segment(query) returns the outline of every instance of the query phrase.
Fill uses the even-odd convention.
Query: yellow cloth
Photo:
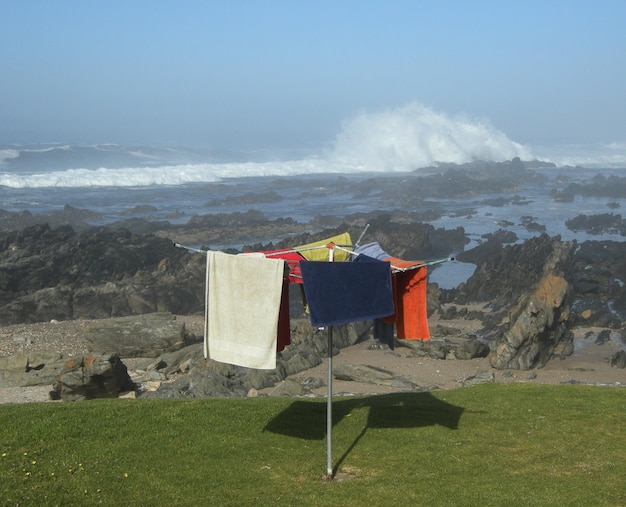
[[[275,369],[278,319],[281,299],[284,268],[285,261],[281,259],[268,259],[262,255],[231,255],[221,252],[208,251],[207,256],[207,272],[205,326],[205,355],[216,361],[252,368],[265,369]]]
[[[339,246],[352,250],[352,242],[349,233],[345,233],[323,240],[295,247],[295,250],[299,251],[304,258],[310,261],[329,261],[329,248],[318,248],[310,250],[305,250],[309,248],[328,245],[329,243],[333,243]],[[339,249],[334,249],[334,261],[339,262],[347,261],[351,257],[349,253]]]

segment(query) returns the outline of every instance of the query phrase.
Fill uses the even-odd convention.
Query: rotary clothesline
[[[262,257],[266,260],[283,260],[289,269],[285,271],[285,281],[301,285],[303,302],[314,326],[321,327],[363,320],[383,319],[384,325],[376,325],[375,330],[383,330],[384,341],[393,349],[395,325],[398,339],[411,339],[426,340],[430,338],[426,308],[427,267],[453,260],[449,258],[424,261],[407,261],[392,257],[375,242],[353,250],[350,244],[339,244],[332,240],[342,239],[350,242],[348,233],[315,243],[287,249],[231,255],[220,252],[222,256],[216,256],[216,251],[205,250],[176,243],[176,246],[207,255],[207,276],[211,265],[208,256],[224,267],[216,271],[211,279],[207,278],[207,303],[209,294],[209,285],[218,278],[224,278],[222,271],[232,269],[230,287],[241,287],[241,294],[232,294],[233,306],[240,307],[245,298],[256,299],[250,292],[259,279],[252,273],[247,277],[241,274],[238,280],[231,279],[247,265],[243,258]],[[375,271],[391,271],[393,308],[384,308],[389,313],[377,316],[375,306],[385,297],[387,288],[380,284],[377,291],[372,288],[369,293],[363,291],[372,280]],[[277,352],[290,343],[289,323],[282,322]],[[283,320],[288,320],[288,288],[282,287],[287,293],[281,302]],[[229,314],[231,318],[237,320],[237,316],[232,313],[232,306],[221,309]],[[332,262],[342,260],[336,265],[326,266],[324,262],[306,262],[319,260]],[[308,282],[304,283],[302,268],[309,273]],[[259,269],[272,263],[258,260]],[[224,290],[226,282],[213,287]],[[216,318],[225,319],[221,313],[213,313]],[[265,288],[261,285],[256,291],[262,294]],[[348,289],[341,292],[347,285]]]
[[[267,257],[271,257],[289,253],[298,253],[326,248],[330,249],[331,245],[335,248],[354,256],[364,255],[349,249],[351,245],[338,245],[330,242],[329,244],[304,248],[292,248],[267,252],[250,252],[244,254],[262,253]],[[455,257],[447,257],[438,259],[431,259],[423,261],[414,261],[417,263],[405,267],[397,266],[390,262],[392,271],[399,272],[404,272],[425,267],[429,267],[447,262],[454,261]],[[185,249],[189,251],[206,255],[209,250],[205,250],[175,242],[176,247]]]
[[[399,339],[428,340],[430,336],[426,307],[427,267],[453,260],[449,258],[424,261],[407,261],[392,257],[375,243],[357,247],[356,251],[351,250],[349,235],[345,234],[315,243],[287,249],[232,255],[228,256],[234,264],[238,257],[263,256],[267,259],[283,259],[289,268],[285,278],[288,282],[301,285],[303,302],[314,326],[321,327],[363,320],[375,320],[375,338],[393,348],[395,335]],[[369,293],[364,291],[377,269],[391,272],[393,308],[386,308],[389,313],[376,317],[376,306],[388,295],[388,289],[379,284],[378,290],[371,289]],[[282,318],[279,327],[277,352],[290,343],[288,315],[288,293],[281,302]],[[250,284],[245,277],[239,281],[243,293],[232,297],[241,304]],[[184,248],[205,254],[212,252],[177,244]],[[309,273],[308,283],[304,283],[302,272],[303,266]],[[324,262],[306,262],[311,261],[348,261],[326,266]],[[225,319],[225,315],[215,313],[220,319]],[[232,307],[226,307],[222,311],[227,313]],[[222,275],[218,270],[214,276]],[[344,240],[341,245],[336,240]],[[249,280],[257,280],[252,275]],[[347,286],[348,290],[339,291]]]
[[[381,250],[388,260],[382,260],[351,250],[352,245],[337,244],[329,239],[317,243],[290,249],[234,255],[191,247],[176,243],[176,246],[207,255],[205,330],[205,356],[215,360],[256,368],[275,368],[275,338],[280,332],[280,314],[289,321],[287,284],[284,275],[285,263],[295,266],[294,261],[302,271],[300,275],[289,273],[289,282],[302,284],[308,302],[312,325],[328,328],[327,431],[327,478],[333,478],[332,453],[332,366],[333,327],[337,324],[373,319],[378,322],[385,317],[398,324],[398,334],[404,327],[404,320],[400,319],[404,302],[393,289],[411,290],[411,286],[419,285],[424,293],[419,302],[423,309],[418,318],[424,320],[426,332],[420,339],[429,339],[425,302],[426,267],[453,260],[449,258],[412,263],[391,257]],[[231,285],[230,297],[210,297],[211,292],[218,286],[216,279],[222,276],[221,269],[231,274],[240,269],[246,270],[242,276],[253,285],[252,293],[257,290],[261,306],[252,309],[246,306],[247,322],[252,325],[242,331],[241,320],[234,309],[238,307],[237,283]],[[256,344],[244,343],[228,334],[234,329],[228,327],[231,321],[236,321],[240,336],[253,336]],[[325,262],[307,260],[303,255],[326,248]],[[255,321],[264,320],[270,324],[272,319],[279,321],[275,327],[265,326],[265,332],[260,333]],[[302,259],[269,259],[294,254],[302,255]],[[352,258],[351,262],[336,262],[336,253],[342,253],[344,261]],[[271,269],[260,268],[267,261]],[[221,318],[208,318],[211,313]],[[279,316],[273,312],[280,306]],[[424,276],[416,283],[419,273]],[[242,348],[245,361],[241,362]],[[333,283],[340,278],[342,283]],[[423,271],[409,274],[418,269]],[[390,260],[397,261],[395,266]]]

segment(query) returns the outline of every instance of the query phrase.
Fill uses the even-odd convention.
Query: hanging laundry
[[[294,250],[298,250],[302,255],[306,259],[310,261],[329,261],[329,248],[314,248],[317,247],[322,247],[326,245],[332,244],[340,246],[350,250],[352,249],[352,242],[349,233],[344,233],[339,235],[323,240],[295,247]],[[333,260],[336,262],[343,262],[348,260],[351,254],[348,252],[338,249],[334,249],[334,256]]]
[[[284,260],[266,258],[262,255],[232,255],[221,252],[209,251],[207,255],[207,270],[205,328],[205,355],[216,361],[252,368],[265,369],[274,369],[276,365],[277,338],[279,314],[283,288]]]
[[[365,255],[375,259],[384,261],[386,259],[391,257],[388,253],[384,251],[378,242],[374,242],[359,246],[355,248],[355,253]]]
[[[289,283],[297,283],[302,284],[302,278],[300,270],[299,262],[306,259],[300,253],[290,249],[283,250],[278,250],[261,252],[267,257],[273,259],[284,259],[289,269],[288,279]]]
[[[278,321],[277,334],[277,343],[276,352],[280,352],[285,349],[286,346],[290,345],[291,341],[290,328],[291,330],[290,321],[289,288],[289,284],[288,280],[284,278],[282,283],[281,298]]]
[[[412,268],[405,271],[396,271],[393,275],[393,286],[395,309],[395,313],[392,317],[384,318],[385,322],[395,322],[396,326],[398,339],[422,340],[430,340],[427,312],[427,266],[415,267],[423,263],[418,261],[405,261],[401,259],[391,257],[386,259],[395,268]]]
[[[304,290],[309,307],[312,326],[328,326],[373,319],[394,313],[390,264],[360,255],[352,262],[320,262],[304,261],[300,263],[304,284]]]

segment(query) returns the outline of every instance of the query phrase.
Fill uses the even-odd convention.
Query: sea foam
[[[453,117],[414,102],[397,108],[356,114],[343,122],[332,148],[313,157],[290,160],[235,162],[218,162],[202,154],[152,147],[126,147],[118,145],[11,147],[0,150],[0,186],[12,188],[148,187],[208,183],[234,178],[301,175],[306,174],[399,173],[443,163],[463,163],[480,160],[497,162],[519,157],[524,160],[535,159],[534,150],[513,141],[487,121],[460,116]],[[543,149],[537,156],[542,160],[553,161],[558,165],[587,165],[591,167],[626,167],[626,142],[605,145],[569,147],[564,146],[555,150]]]
[[[338,136],[334,153],[335,157],[354,166],[359,166],[366,170],[391,171],[404,172],[439,163],[465,163],[478,160],[491,161],[503,161],[518,157],[527,160],[533,157],[530,149],[512,141],[504,134],[491,126],[485,121],[474,120],[464,117],[453,117],[437,112],[418,103],[411,103],[402,107],[373,113],[363,112],[345,121]]]

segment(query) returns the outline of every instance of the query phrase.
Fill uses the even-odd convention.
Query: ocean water
[[[415,104],[397,110],[359,115],[344,123],[334,143],[316,151],[227,151],[214,148],[186,148],[103,144],[84,146],[68,144],[0,145],[0,209],[12,212],[28,211],[34,214],[43,214],[62,209],[65,205],[94,211],[102,215],[92,223],[100,225],[134,217],[185,223],[192,215],[260,210],[270,219],[289,217],[304,223],[319,215],[345,216],[353,213],[398,209],[396,202],[383,199],[378,192],[356,193],[355,184],[374,176],[384,175],[391,178],[405,178],[439,162],[463,163],[478,160],[501,161],[519,157],[523,160],[542,160],[558,165],[537,169],[548,177],[549,183],[542,185],[528,185],[516,192],[522,199],[498,207],[484,200],[502,197],[509,200],[512,195],[478,195],[466,198],[416,200],[414,205],[404,203],[404,210],[420,212],[435,208],[442,209],[442,216],[429,222],[434,226],[449,229],[462,226],[470,238],[469,248],[480,242],[483,235],[503,228],[515,232],[521,241],[541,232],[526,229],[523,216],[544,226],[548,234],[581,241],[596,239],[626,240],[617,233],[594,235],[569,231],[563,222],[580,214],[621,213],[626,209],[626,195],[613,198],[575,197],[574,202],[557,202],[550,195],[550,189],[564,187],[556,178],[565,174],[571,182],[586,181],[596,174],[626,176],[626,143],[585,146],[526,147],[512,141],[492,127],[461,119],[448,118]],[[457,264],[433,272],[455,272],[452,284],[471,274],[472,267]]]
[[[306,222],[318,215],[348,215],[353,213],[397,209],[397,203],[382,199],[378,193],[357,194],[353,189],[357,183],[372,177],[407,178],[408,170],[382,171],[374,164],[350,164],[333,157],[312,157],[290,160],[245,160],[246,154],[216,154],[199,151],[113,145],[87,146],[56,145],[31,147],[0,147],[0,209],[13,212],[27,210],[34,214],[42,214],[62,209],[66,205],[98,212],[103,218],[93,221],[96,226],[135,216],[184,224],[192,215],[211,213],[228,213],[253,209],[263,211],[268,218],[290,217],[297,221]],[[414,207],[404,205],[404,211],[425,211],[434,207],[444,210],[443,217],[431,221],[434,226],[451,229],[462,225],[473,239],[500,228],[512,229],[522,240],[536,234],[527,230],[519,218],[526,216],[545,226],[549,235],[559,234],[565,239],[599,239],[585,234],[573,233],[564,227],[563,222],[580,214],[618,213],[626,207],[626,196],[615,198],[576,196],[573,202],[557,202],[549,195],[552,189],[565,186],[557,178],[566,175],[569,182],[584,182],[598,174],[626,176],[626,163],[612,167],[548,167],[536,169],[549,179],[550,183],[539,185],[529,184],[515,193],[522,198],[500,207],[484,201],[500,198],[511,200],[511,194],[483,194],[461,199],[426,198],[426,202],[417,199]],[[617,234],[608,234],[618,241],[625,239]]]

